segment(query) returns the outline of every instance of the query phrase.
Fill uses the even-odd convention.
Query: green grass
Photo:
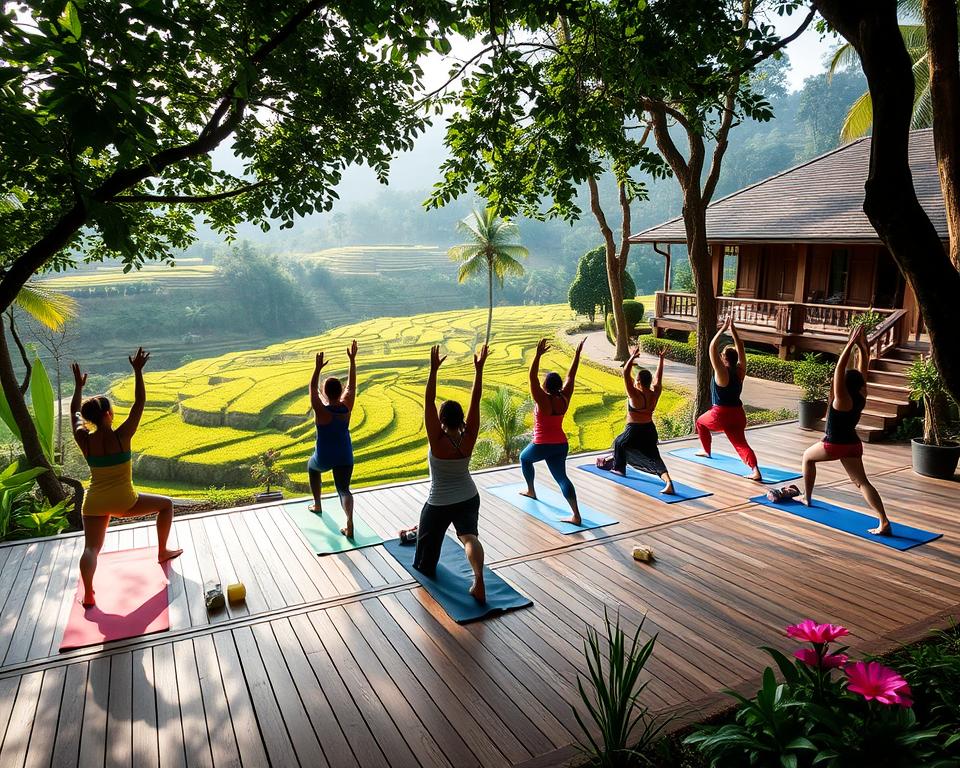
[[[331,363],[323,374],[346,376],[346,347],[352,338],[358,339],[358,401],[351,426],[357,462],[354,477],[357,486],[413,479],[426,476],[426,442],[423,427],[423,396],[430,345],[440,340],[448,357],[441,370],[438,399],[457,399],[466,406],[473,374],[472,349],[483,338],[486,310],[469,310],[365,321],[337,328],[321,335],[277,344],[259,350],[232,353],[192,362],[171,371],[146,373],[148,406],[133,445],[138,457],[136,476],[146,490],[165,491],[181,496],[212,486],[234,487],[249,484],[245,467],[267,448],[279,448],[293,489],[307,489],[306,462],[313,449],[314,432],[309,408],[308,385],[316,351],[324,350]],[[569,309],[561,305],[496,308],[494,314],[493,339],[484,382],[486,392],[504,385],[528,398],[527,370],[539,337],[553,337],[574,319]],[[621,428],[624,420],[622,381],[617,374],[588,365],[581,366],[566,425],[572,451],[604,449]],[[540,370],[567,370],[571,350],[560,346],[546,354]],[[132,398],[132,378],[119,381],[111,391],[120,417]],[[684,396],[668,390],[662,395],[659,413],[671,413],[684,404]]]

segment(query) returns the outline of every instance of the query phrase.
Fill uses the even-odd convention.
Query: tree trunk
[[[600,203],[596,178],[590,177],[588,181],[591,209],[597,221],[604,240],[605,254],[605,263],[610,301],[610,310],[613,314],[616,346],[614,359],[624,361],[629,357],[628,344],[628,335],[623,308],[623,293],[622,282],[623,268],[618,258],[612,230],[608,224]],[[606,318],[604,312],[604,323]]]
[[[946,386],[955,399],[960,399],[960,334],[956,333],[956,298],[960,293],[960,274],[951,262],[935,229],[917,199],[909,169],[908,144],[913,107],[914,80],[910,61],[899,30],[896,0],[814,0],[818,10],[857,50],[870,89],[874,113],[869,176],[866,183],[864,211],[916,294],[932,344],[933,355]],[[942,107],[934,98],[934,113]]]
[[[44,496],[50,504],[57,504],[68,497],[44,453],[33,421],[21,392],[13,369],[5,332],[0,332],[0,382],[14,420],[20,432],[20,438],[27,461],[31,467],[44,467],[48,470],[37,478],[37,482]]]
[[[931,79],[931,95],[933,107],[933,135],[941,186],[946,208],[949,242],[949,256],[955,268],[960,269],[960,117],[957,112],[960,108],[960,58],[958,54],[958,20],[956,0],[922,0],[928,48],[928,60]]]
[[[488,262],[488,317],[486,329],[486,339],[485,344],[489,345],[490,341],[492,325],[493,299],[493,269],[492,264]]]
[[[696,349],[696,367],[695,418],[711,408],[710,384],[713,374],[709,351],[709,346],[718,326],[717,305],[710,253],[707,241],[706,220],[706,206],[700,195],[699,182],[684,192],[683,214],[690,266],[693,279],[697,303]]]

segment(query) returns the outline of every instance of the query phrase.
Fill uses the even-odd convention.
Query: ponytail
[[[79,411],[76,415],[82,421],[93,425],[99,429],[102,425],[104,418],[112,409],[111,403],[107,397],[102,395],[98,395],[84,400]],[[81,426],[78,422],[78,427]]]

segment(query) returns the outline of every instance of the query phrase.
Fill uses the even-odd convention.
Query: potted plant
[[[924,410],[924,421],[923,438],[912,438],[912,461],[914,471],[922,475],[938,478],[950,478],[954,475],[960,456],[960,443],[946,439],[944,432],[943,415],[948,396],[935,363],[930,356],[916,359],[907,371],[911,390],[911,400],[922,401]]]
[[[828,401],[832,379],[832,371],[830,366],[822,362],[820,355],[813,353],[806,353],[803,359],[796,364],[794,371],[794,382],[801,390],[798,412],[800,427],[804,429],[815,429],[819,421],[824,418],[827,412]]]
[[[278,464],[281,453],[276,449],[269,449],[258,457],[256,462],[251,467],[251,475],[254,481],[265,486],[266,490],[255,495],[255,503],[262,503],[279,501],[283,499],[282,491],[278,490],[271,491],[271,486],[280,485],[288,479],[286,471]]]

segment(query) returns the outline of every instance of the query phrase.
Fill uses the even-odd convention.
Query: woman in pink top
[[[520,494],[536,500],[534,484],[535,476],[534,464],[539,461],[545,461],[562,494],[570,506],[573,515],[565,521],[580,526],[581,520],[574,487],[567,475],[565,464],[568,452],[568,442],[563,427],[563,420],[573,392],[576,374],[584,341],[579,344],[565,381],[555,372],[548,373],[541,384],[538,377],[540,358],[550,349],[546,339],[540,339],[529,373],[531,395],[535,403],[533,440],[520,454],[521,470],[528,489]]]

